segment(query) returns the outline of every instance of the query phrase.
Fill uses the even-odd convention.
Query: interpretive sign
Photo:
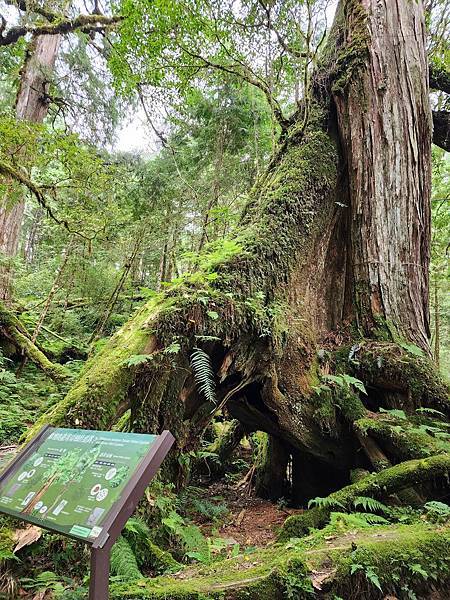
[[[107,597],[109,562],[109,551],[173,443],[173,436],[167,431],[160,435],[138,434],[117,432],[54,428],[46,426],[39,433],[5,468],[0,474],[0,511],[85,542],[92,546],[91,590],[90,598],[102,599]],[[96,577],[99,585],[95,586]]]

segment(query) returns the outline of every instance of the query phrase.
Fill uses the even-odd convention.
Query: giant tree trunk
[[[411,412],[421,404],[447,411],[446,392],[428,358],[428,291],[430,155],[430,110],[428,102],[423,11],[422,1],[397,0],[394,7],[385,0],[341,0],[321,65],[314,75],[310,115],[307,124],[293,120],[267,170],[255,188],[235,236],[236,252],[208,272],[196,275],[147,304],[90,362],[64,401],[45,417],[45,421],[108,429],[130,405],[133,428],[137,431],[155,431],[167,426],[176,434],[179,450],[194,448],[214,411],[227,402],[229,413],[251,430],[264,430],[284,445],[293,462],[295,496],[302,499],[324,493],[323,481],[329,481],[330,490],[349,482],[351,468],[369,467],[355,432],[356,421],[372,419],[374,410],[396,407]],[[209,402],[197,391],[188,360],[195,346],[201,346],[210,357],[217,382],[216,402]],[[342,382],[324,386],[322,376],[331,373],[357,376],[367,385],[368,397]],[[302,474],[310,456],[326,476],[316,478],[322,489],[317,489],[311,480],[302,492]],[[149,354],[149,360],[135,369],[126,361],[134,354]],[[394,443],[382,448],[392,463],[398,462]],[[177,354],[173,354],[174,342],[181,346]],[[416,458],[414,447],[407,458]]]
[[[41,124],[47,114],[49,101],[48,90],[60,40],[60,35],[41,35],[33,39],[29,46],[24,64],[21,73],[19,87],[16,100],[16,116],[18,120],[25,120]],[[3,197],[0,206],[0,254],[7,259],[12,259],[17,253],[25,206],[25,198],[10,204],[9,197]],[[9,301],[11,282],[11,265],[0,266],[0,301]]]

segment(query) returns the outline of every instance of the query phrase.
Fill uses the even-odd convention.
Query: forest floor
[[[247,486],[238,486],[221,481],[211,485],[205,490],[209,497],[220,498],[228,508],[229,514],[226,520],[215,533],[231,543],[237,543],[242,547],[248,546],[262,548],[275,541],[277,534],[287,517],[303,512],[302,509],[292,509],[254,496]],[[211,534],[211,525],[198,523],[205,535]]]

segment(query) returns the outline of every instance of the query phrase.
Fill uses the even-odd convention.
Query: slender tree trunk
[[[38,206],[33,211],[32,221],[30,229],[25,243],[24,252],[24,258],[27,265],[31,265],[35,259],[35,255],[38,242],[40,229],[42,218],[44,214],[42,207]]]
[[[64,250],[62,260],[59,266],[53,283],[43,307],[37,323],[33,332],[31,339],[32,344],[35,344],[42,328],[46,317],[50,308],[53,299],[57,291],[58,291],[61,279],[71,254],[71,250],[74,242],[73,236]],[[27,356],[25,355],[17,372],[17,376],[21,374],[27,362]]]
[[[20,82],[15,107],[17,119],[40,123],[44,120],[47,114],[49,102],[48,93],[50,83],[60,41],[60,35],[42,35],[34,38],[30,43],[20,77]],[[25,203],[24,197],[10,205],[9,198],[4,197],[0,205],[0,254],[9,259],[16,256],[20,239]],[[0,300],[9,302],[11,291],[11,281],[12,269],[11,264],[0,267]]]
[[[124,266],[120,277],[111,295],[106,304],[106,306],[102,316],[98,324],[89,341],[91,343],[98,339],[103,332],[113,311],[119,296],[126,282],[128,276],[132,268],[139,250],[141,242],[140,237],[138,236],[131,253]]]
[[[434,359],[436,364],[439,369],[440,366],[440,318],[439,295],[439,290],[438,279],[436,275],[434,282]]]

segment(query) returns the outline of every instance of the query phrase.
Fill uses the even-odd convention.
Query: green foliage
[[[329,496],[327,497],[317,497],[308,501],[308,509],[315,506],[320,507],[333,508],[337,508],[337,507],[345,509],[345,506],[340,502],[333,498]]]
[[[62,393],[57,387],[31,365],[20,378],[12,370],[15,366],[14,362],[3,355],[0,349],[0,445],[6,445],[16,443],[28,425],[34,421],[38,415],[55,402],[61,399]]]
[[[142,574],[139,569],[135,555],[128,541],[123,536],[119,536],[112,549],[111,554],[111,569],[112,573],[124,581],[130,581],[142,579]]]
[[[352,563],[351,568],[351,575],[359,571],[362,571],[368,581],[374,586],[381,592],[383,592],[380,582],[380,580],[376,572],[375,573],[375,568],[369,565],[363,565],[356,563]]]
[[[424,353],[422,349],[413,344],[409,344],[400,341],[399,344],[402,348],[414,356],[424,357]]]
[[[450,506],[442,502],[436,501],[428,501],[424,506],[426,513],[426,518],[433,522],[437,522],[444,523],[450,520]]]
[[[347,374],[333,375],[329,374],[327,375],[322,375],[321,378],[323,381],[331,383],[341,388],[348,389],[352,386],[367,396],[367,392],[364,385],[362,381],[358,379]],[[327,389],[327,386],[322,385],[314,388],[319,394],[322,389]]]
[[[400,409],[385,409],[381,406],[379,410],[380,413],[384,413],[393,417],[397,419],[406,420],[407,420],[407,417],[404,411]]]
[[[145,363],[151,360],[152,356],[147,354],[143,354],[143,355],[138,354],[136,355],[132,355],[127,358],[124,362],[125,365],[129,367],[134,367]]]
[[[375,499],[370,497],[359,496],[354,499],[353,504],[356,509],[360,506],[366,511],[388,513],[390,509],[386,505]]]
[[[191,366],[197,386],[198,390],[205,398],[209,402],[215,405],[217,401],[216,394],[216,389],[215,378],[210,358],[208,354],[199,348],[194,348],[190,358]]]
[[[65,586],[63,582],[70,583],[70,579],[58,575],[51,571],[43,571],[34,578],[27,578],[25,577],[21,579],[21,584],[25,590],[29,590],[34,593],[50,590],[57,595],[63,593],[65,589]]]

